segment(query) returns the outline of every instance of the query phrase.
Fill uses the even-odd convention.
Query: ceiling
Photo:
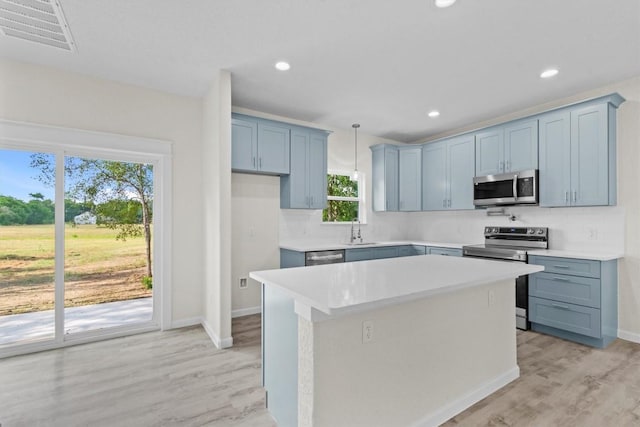
[[[231,71],[233,105],[338,128],[349,129],[354,122],[362,123],[361,132],[410,143],[454,129],[640,75],[640,0],[460,0],[450,8],[437,9],[431,0],[187,0],[60,0],[78,51],[70,52],[0,35],[0,57],[36,63],[189,96],[202,96],[219,68]],[[540,72],[554,66],[561,72],[550,80],[539,79]],[[276,71],[273,63],[282,59],[292,63],[289,72]],[[426,115],[433,109],[442,113],[434,120]]]

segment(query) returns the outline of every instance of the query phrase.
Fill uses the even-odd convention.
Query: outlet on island
[[[367,343],[373,341],[373,328],[374,326],[373,321],[364,321],[362,325],[362,341],[363,343]]]

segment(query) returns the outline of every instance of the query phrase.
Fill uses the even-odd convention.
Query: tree
[[[151,235],[153,188],[153,165],[71,157],[66,157],[64,166],[67,183],[67,198],[82,202],[85,206],[96,206],[95,213],[109,219],[103,224],[118,231],[116,239],[125,240],[130,237],[144,236],[146,249],[146,261],[147,277],[152,278],[151,251]],[[39,169],[38,179],[48,185],[55,185],[55,166],[51,155],[37,153],[31,155],[31,167]],[[132,205],[141,211],[139,218],[135,215],[136,220],[131,219]],[[118,205],[127,209],[112,208]],[[105,207],[98,208],[98,204]]]
[[[358,202],[346,200],[328,200],[327,208],[323,210],[323,221],[328,222],[339,222],[350,221],[358,218]],[[357,181],[352,181],[349,176],[336,174],[330,174],[328,177],[328,195],[333,196],[349,198],[358,198],[358,185]]]

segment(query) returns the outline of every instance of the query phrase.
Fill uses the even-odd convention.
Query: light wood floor
[[[0,360],[0,423],[3,427],[26,426],[240,426],[275,427],[264,407],[264,393],[260,386],[260,316],[256,315],[237,319],[233,323],[234,348],[217,351],[201,327],[146,334],[7,359]],[[449,421],[445,426],[586,426],[640,426],[640,345],[618,340],[605,350],[598,350],[531,332],[518,332],[518,354],[522,377]]]

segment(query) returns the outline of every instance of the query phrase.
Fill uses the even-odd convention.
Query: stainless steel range
[[[535,249],[548,249],[548,227],[501,227],[485,227],[484,232],[486,244],[463,246],[463,256],[517,262],[527,262],[528,251]],[[527,315],[528,301],[528,276],[522,276],[516,279],[516,328],[526,330],[530,328]]]

